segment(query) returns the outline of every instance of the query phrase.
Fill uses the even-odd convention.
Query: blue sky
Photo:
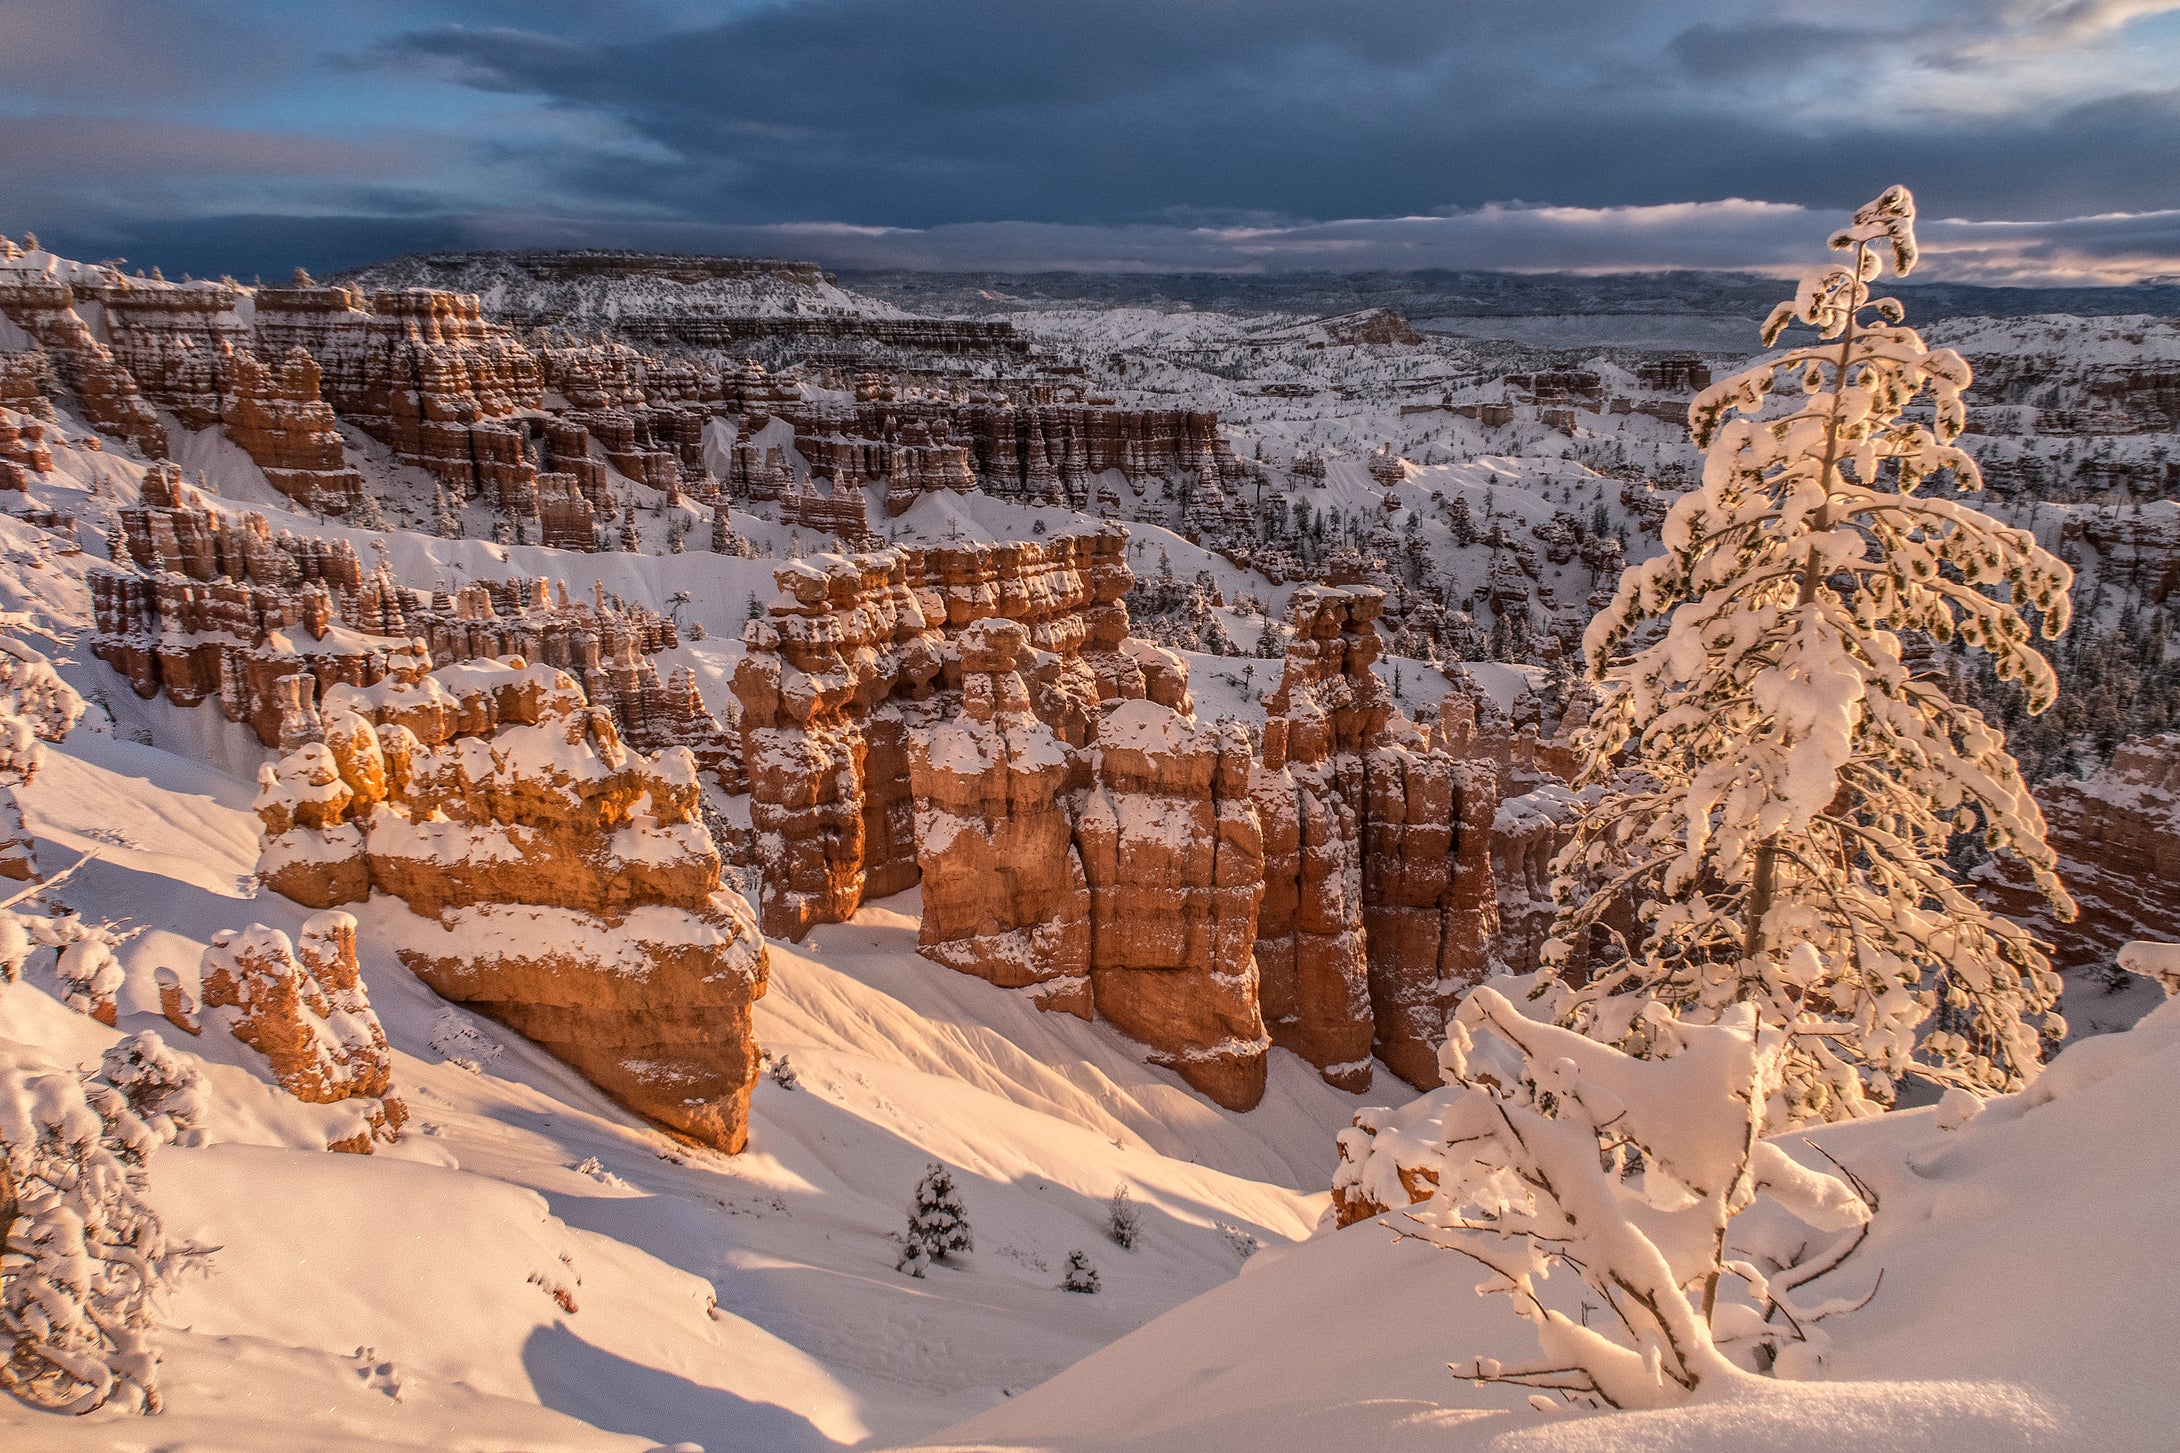
[[[815,0],[385,3],[365,0],[0,0],[0,231],[178,272],[322,270],[413,247],[599,244],[800,255],[845,266],[1223,268],[1784,266],[1806,256],[1841,210],[1900,180],[1922,198],[1933,275],[1986,280],[2121,281],[2180,271],[2180,0],[1842,0],[1826,5],[1613,0]]]

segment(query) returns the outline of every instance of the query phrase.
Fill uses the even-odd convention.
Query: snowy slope
[[[1581,1453],[1764,1449],[1777,1453],[1874,1447],[1977,1453],[1987,1449],[2169,1450],[2170,1347],[2180,1331],[2180,1279],[2166,1250],[2180,1238],[2180,1137],[2168,1109],[2180,1092],[2180,1003],[2163,1005],[2133,1030],[2070,1046],[2030,1091],[1994,1103],[1960,1131],[1941,1131],[1928,1109],[1830,1129],[1809,1137],[1870,1181],[1883,1199],[1871,1240],[1834,1277],[1833,1295],[1857,1299],[1883,1278],[1866,1308],[1836,1320],[1830,1381],[1769,1384],[1758,1400],[1717,1400],[1667,1412],[1565,1416],[1535,1412],[1509,1389],[1478,1389],[1451,1379],[1443,1364],[1462,1357],[1533,1354],[1534,1341],[1501,1300],[1473,1296],[1477,1267],[1368,1222],[1260,1257],[1243,1276],[1109,1347],[1032,1393],[928,1441],[943,1448],[1215,1453],[1272,1447],[1337,1446],[1416,1452]]]
[[[751,1151],[734,1159],[681,1148],[617,1110],[550,1057],[436,997],[398,965],[361,911],[363,974],[397,1053],[395,1079],[416,1117],[401,1144],[368,1159],[325,1154],[325,1110],[274,1093],[255,1054],[213,1032],[192,1041],[157,1018],[153,971],[165,965],[189,981],[212,933],[258,921],[295,933],[306,911],[252,887],[258,830],[241,780],[85,725],[51,755],[24,803],[48,870],[98,852],[60,892],[73,907],[146,927],[121,953],[129,974],[117,1032],[59,1007],[38,970],[0,991],[0,1035],[59,1065],[89,1066],[118,1035],[149,1027],[210,1064],[210,1145],[164,1150],[152,1164],[153,1196],[173,1234],[219,1250],[173,1297],[166,1412],[155,1425],[52,1418],[0,1401],[0,1445],[106,1449],[150,1428],[166,1447],[637,1448],[688,1441],[718,1450],[815,1448],[912,1437],[998,1402],[1237,1271],[1249,1239],[1273,1246],[1306,1237],[1324,1208],[1322,1150],[1358,1104],[1282,1054],[1265,1107],[1246,1117],[1217,1110],[1112,1035],[916,957],[912,893],[774,953],[773,989],[757,1008],[760,1041],[795,1067],[797,1088],[759,1082]],[[933,1159],[953,1166],[978,1237],[975,1253],[916,1282],[894,1272],[894,1243],[914,1181]],[[1103,1240],[1104,1202],[1125,1181],[1148,1227],[1133,1253]],[[1073,1249],[1089,1251],[1106,1289],[1094,1298],[1058,1291],[1060,1269]]]

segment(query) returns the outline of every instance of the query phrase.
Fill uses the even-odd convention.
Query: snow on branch
[[[1802,1309],[1790,1299],[1796,1267],[1769,1276],[1726,1251],[1729,1222],[1764,1194],[1815,1231],[1842,1233],[1851,1250],[1872,1215],[1871,1201],[1848,1178],[1806,1168],[1762,1136],[1765,1103],[1783,1064],[1786,1035],[1759,1027],[1753,1005],[1735,1006],[1709,1025],[1685,1025],[1654,1009],[1649,1057],[1637,1058],[1575,1032],[1526,1017],[1498,991],[1485,985],[1464,1000],[1440,1057],[1449,1085],[1429,1126],[1431,1195],[1405,1212],[1415,1237],[1470,1257],[1491,1272],[1478,1293],[1506,1295],[1536,1330],[1541,1356],[1521,1365],[1481,1358],[1452,1368],[1461,1377],[1554,1390],[1576,1402],[1630,1409],[1667,1406],[1773,1368],[1807,1377],[1821,1368],[1823,1340],[1813,1324],[1828,1308]],[[1581,1282],[1580,1306],[1554,1305],[1543,1282],[1563,1267]],[[1342,1137],[1355,1179],[1370,1177],[1369,1152],[1349,1143]],[[1413,1179],[1419,1164],[1411,1149],[1401,1170]],[[1800,1280],[1836,1267],[1842,1250]],[[1744,1287],[1746,1298],[1725,1295],[1730,1282]]]
[[[2031,636],[2055,637],[2069,624],[2071,571],[2031,537],[1933,489],[1980,490],[1976,463],[1958,446],[1971,370],[1953,350],[1927,348],[1896,301],[1870,293],[1888,260],[1902,274],[1915,264],[1913,198],[1896,186],[1860,210],[1831,244],[1849,258],[1813,271],[1765,325],[1767,343],[1799,324],[1816,334],[1706,388],[1689,408],[1691,432],[1708,453],[1701,486],[1676,501],[1663,528],[1664,553],[1628,571],[1584,638],[1588,667],[1603,699],[1585,734],[1590,779],[1608,786],[1556,864],[1559,917],[1546,953],[1558,1021],[1641,1053],[1648,1005],[1703,1023],[1742,1003],[1788,1034],[1781,1120],[1853,1118],[1890,1104],[1900,1079],[1914,1073],[1984,1094],[2013,1088],[2037,1073],[2044,1039],[2059,1036],[2058,980],[2040,944],[1967,893],[1946,862],[1948,840],[1968,831],[2020,862],[2062,919],[2073,916],[2038,809],[2000,731],[1917,666],[1919,643],[1959,640],[1992,656],[1998,677],[2023,682],[2032,712],[2053,703],[2056,678]]]

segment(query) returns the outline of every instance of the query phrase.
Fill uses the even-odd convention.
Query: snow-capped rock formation
[[[228,720],[248,722],[264,746],[293,747],[314,734],[317,703],[334,685],[372,686],[392,675],[467,661],[515,656],[569,672],[634,745],[645,750],[687,745],[710,771],[728,766],[728,740],[685,669],[663,682],[651,656],[679,644],[673,622],[646,608],[611,605],[602,597],[572,603],[543,578],[472,581],[451,593],[404,590],[383,567],[366,575],[348,542],[272,531],[263,515],[225,516],[212,509],[164,462],[146,472],[139,502],[122,508],[114,564],[88,573],[96,624],[90,651],[127,677],[135,693],[190,707],[215,696]]]
[[[151,458],[164,457],[168,446],[166,432],[130,374],[74,310],[77,300],[71,285],[57,276],[53,264],[61,261],[41,252],[28,252],[0,238],[0,314],[31,337],[52,362],[61,382],[72,392],[86,420],[101,431],[125,439]]]
[[[1303,589],[1289,605],[1294,629],[1277,691],[1267,697],[1261,759],[1251,789],[1264,829],[1266,890],[1256,947],[1271,1038],[1311,1062],[1334,1084],[1368,1078],[1372,1020],[1362,907],[1363,875],[1360,810],[1365,804],[1360,753],[1384,728],[1393,711],[1384,687],[1367,669],[1379,650],[1373,622],[1383,599],[1377,592]]]
[[[358,290],[314,285],[301,277],[291,287],[258,289],[255,299],[255,330],[260,348],[282,357],[299,345],[318,363],[322,390],[338,415],[391,447],[397,459],[427,469],[465,497],[476,494],[511,505],[533,488],[537,469],[524,452],[524,429],[509,421],[522,410],[535,410],[542,404],[543,374],[537,355],[506,331],[483,321],[475,297],[420,289],[384,292],[367,299]]]
[[[885,872],[889,891],[922,882],[922,949],[933,961],[1030,993],[1042,1006],[1110,1021],[1224,1105],[1255,1103],[1268,1041],[1297,1050],[1336,1084],[1367,1083],[1374,1056],[1425,1084],[1452,1000],[1501,960],[1499,883],[1527,877],[1493,870],[1502,795],[1541,786],[1534,732],[1477,731],[1472,705],[1458,729],[1427,732],[1398,713],[1376,673],[1378,591],[1311,588],[1296,592],[1287,666],[1257,749],[1239,728],[1197,719],[1180,657],[1127,635],[1123,536],[1102,531],[993,545],[906,548],[781,568],[781,596],[749,630],[737,680],[765,927],[789,938],[851,915]],[[1549,835],[1523,834],[1516,866],[1549,856]]]
[[[263,770],[257,808],[267,834],[258,872],[269,888],[315,908],[365,900],[374,891],[402,900],[409,910],[380,920],[408,966],[444,996],[476,1007],[551,1050],[629,1108],[689,1138],[732,1152],[746,1143],[748,1094],[758,1068],[749,1007],[765,988],[768,958],[740,897],[720,890],[721,860],[699,817],[695,759],[679,746],[651,758],[625,748],[605,710],[587,704],[575,679],[551,668],[482,663],[329,692],[321,712],[324,735]]]
[[[1266,700],[1264,747],[1253,790],[1265,824],[1268,887],[1258,946],[1272,1036],[1314,1063],[1335,1085],[1365,1080],[1373,1053],[1414,1084],[1435,1081],[1434,1051],[1453,1000],[1489,970],[1494,919],[1487,862],[1476,827],[1489,822],[1484,803],[1496,804],[1496,778],[1482,766],[1456,759],[1395,709],[1385,685],[1370,669],[1382,649],[1375,626],[1383,596],[1372,587],[1298,589],[1290,606],[1294,630],[1278,690]]]
[[[2049,778],[2034,789],[2047,825],[2047,840],[2059,858],[2059,874],[2076,901],[2080,916],[2072,923],[2055,922],[2031,888],[1984,868],[1984,883],[2004,911],[2022,916],[2055,945],[2054,962],[2067,966],[2110,965],[2120,947],[2131,940],[2180,940],[2180,733],[2122,744],[2108,767],[2086,778]]]
[[[382,1026],[370,1007],[355,956],[356,919],[344,912],[322,912],[307,919],[297,939],[262,924],[216,936],[204,953],[199,980],[208,1019],[265,1056],[281,1089],[313,1105],[356,1101],[365,1121],[363,1129],[330,1142],[331,1151],[369,1154],[374,1141],[397,1141],[408,1110],[392,1089],[392,1058]]]
[[[1076,763],[1054,730],[1034,712],[1022,669],[1031,658],[1028,629],[1015,620],[987,616],[968,625],[950,645],[958,661],[960,704],[951,717],[908,734],[916,849],[924,909],[918,949],[934,961],[1009,988],[1029,988],[1038,1006],[1091,1018],[1091,899],[1065,799]]]
[[[364,504],[364,488],[360,474],[347,463],[334,412],[320,397],[320,371],[315,360],[303,349],[291,347],[276,368],[245,352],[235,356],[232,389],[223,402],[221,417],[227,436],[249,454],[275,488],[306,507],[330,515],[341,515]]]
[[[873,867],[872,844],[882,882],[912,884],[914,845],[895,819],[906,803],[899,723],[940,670],[936,633],[909,582],[909,564],[903,552],[884,551],[850,558],[830,557],[783,567],[775,575],[781,593],[743,635],[747,652],[734,674],[757,860],[764,865],[760,911],[767,934],[799,940],[813,923],[843,921],[861,903]],[[888,744],[887,775],[873,792],[867,761],[873,734]]]
[[[1263,833],[1250,793],[1251,753],[1247,736],[1237,722],[1208,723],[1148,699],[1117,701],[1102,713],[1088,758],[1091,781],[1074,810],[1074,847],[1088,885],[1090,986],[1097,1014],[1152,1050],[1152,1062],[1168,1064],[1193,1086],[1230,1109],[1250,1109],[1263,1097],[1267,1049],[1254,953],[1259,904],[1265,892]]]

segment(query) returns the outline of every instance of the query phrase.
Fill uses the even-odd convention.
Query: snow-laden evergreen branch
[[[1799,1309],[1789,1297],[1791,1275],[1770,1277],[1726,1253],[1728,1223],[1763,1194],[1816,1230],[1856,1234],[1870,1219],[1871,1205],[1847,1180],[1803,1167],[1761,1134],[1765,1101],[1776,1088],[1788,1037],[1758,1026],[1754,1005],[1734,1005],[1709,1025],[1680,1024],[1656,1006],[1647,1013],[1650,1057],[1636,1058],[1570,1030],[1526,1018],[1505,996],[1485,985],[1466,997],[1440,1056],[1451,1090],[1433,1131],[1435,1194],[1405,1213],[1419,1238],[1470,1257],[1493,1273],[1478,1292],[1506,1294],[1538,1333],[1541,1358],[1519,1365],[1481,1358],[1452,1368],[1461,1377],[1557,1390],[1572,1399],[1622,1408],[1662,1407],[1749,1376],[1747,1361],[1769,1369],[1791,1353],[1795,1372],[1808,1376],[1821,1364],[1821,1339],[1809,1325],[1829,1309]],[[1560,1266],[1578,1275],[1602,1316],[1580,1320],[1549,1304],[1541,1282]],[[1754,1303],[1720,1297],[1727,1277],[1744,1283]]]
[[[1958,445],[1971,370],[1953,350],[1927,348],[1895,299],[1871,296],[1887,258],[1902,275],[1915,264],[1913,197],[1897,186],[1862,208],[1830,244],[1848,258],[1815,270],[1764,325],[1767,345],[1796,323],[1815,329],[1816,341],[1774,353],[1701,392],[1688,411],[1695,441],[1708,451],[1702,483],[1670,510],[1659,556],[1627,571],[1583,643],[1602,701],[1587,730],[1589,778],[1607,789],[1556,864],[1559,918],[1546,952],[1560,1022],[1641,1053],[1648,1005],[1704,1023],[1745,1002],[1790,1038],[1777,1122],[1853,1117],[1885,1105],[1910,1073],[1993,1093],[2034,1075],[2043,1035],[2059,1035],[2057,974],[2027,931],[1991,913],[1951,876],[1944,852],[1953,833],[1972,831],[2020,863],[2063,919],[2073,914],[2036,806],[1999,730],[1946,695],[1939,675],[1916,668],[1919,644],[1957,640],[1990,654],[1999,678],[2022,681],[2035,713],[2057,694],[2052,669],[2031,643],[2030,610],[2048,639],[2068,626],[2072,572],[2028,534],[1924,487],[1982,488],[1976,464]],[[1949,1032],[1922,1034],[1942,1005]]]

